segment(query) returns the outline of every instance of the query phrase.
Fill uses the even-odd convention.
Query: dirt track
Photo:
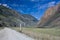
[[[5,28],[1,30],[0,33],[0,40],[35,40],[29,37],[24,34],[17,32],[16,31],[9,28]]]

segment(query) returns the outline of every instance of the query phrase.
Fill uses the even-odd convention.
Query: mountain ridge
[[[24,25],[25,22],[25,26],[32,26],[36,24],[38,20],[31,15],[26,14],[28,15],[20,13],[14,10],[8,8],[4,6],[0,5],[0,26],[4,26],[2,27],[6,26],[10,27],[8,26],[15,27],[19,27],[21,23],[23,27]],[[34,20],[36,21],[33,21]]]

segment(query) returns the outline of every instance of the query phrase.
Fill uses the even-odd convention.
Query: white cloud
[[[38,5],[38,9],[41,9],[46,7],[46,3],[45,5],[39,6]]]
[[[5,4],[0,3],[0,5],[2,5],[8,7],[8,6],[9,5]]]
[[[50,2],[46,4],[42,5],[39,4],[38,7],[38,9],[42,9],[50,7],[55,6],[56,1],[55,3],[55,1],[51,2]]]
[[[30,1],[34,1],[36,0],[32,0]]]
[[[55,3],[55,1],[48,3],[48,7],[55,6],[56,1]]]
[[[3,6],[7,6],[7,4],[2,4]]]
[[[0,4],[1,6],[1,2]]]
[[[54,6],[56,2],[55,1],[51,1],[53,2],[50,2],[46,4],[40,5],[39,3],[37,6],[37,4],[32,8],[38,11],[34,12],[33,11],[30,13],[35,15],[35,16],[39,15],[40,18],[41,14],[40,16],[41,10],[40,12],[41,9],[46,10],[46,8],[48,8]]]
[[[10,7],[6,4],[4,4],[0,3],[0,5],[2,5],[6,7]]]
[[[59,4],[60,4],[60,0],[59,2],[56,3]]]
[[[56,5],[54,4],[57,2],[53,1],[51,2],[50,2],[46,4],[40,5],[41,4],[36,4],[33,8],[38,10],[38,12],[41,8],[42,9],[48,8]]]
[[[23,10],[17,10],[20,11],[21,13],[25,13],[24,12]]]
[[[22,5],[16,4],[12,4],[12,6],[17,7],[26,7],[26,5]]]
[[[12,4],[12,6],[20,6],[17,4]]]
[[[39,2],[39,0],[31,0],[29,1],[35,2]]]
[[[0,5],[4,6],[8,8],[11,8],[6,4],[4,4],[0,3]]]

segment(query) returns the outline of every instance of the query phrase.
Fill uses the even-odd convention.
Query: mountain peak
[[[59,22],[60,18],[60,4],[57,5],[53,7],[48,8],[41,20],[38,24],[39,27],[48,27],[46,26],[50,27],[53,27],[60,26],[60,20]]]

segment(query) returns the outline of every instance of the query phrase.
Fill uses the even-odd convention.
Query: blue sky
[[[15,10],[21,13],[26,14],[31,14],[32,15],[38,19],[40,19],[46,10],[48,8],[52,6],[54,6],[58,3],[60,2],[59,0],[0,0],[0,6],[2,3],[4,7],[5,6]]]

